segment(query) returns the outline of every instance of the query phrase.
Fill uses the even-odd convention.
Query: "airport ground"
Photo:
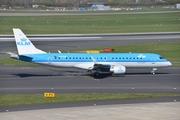
[[[57,93],[180,93],[178,86],[180,86],[179,78],[180,76],[180,68],[176,67],[160,68],[156,73],[156,75],[150,75],[150,69],[128,69],[125,75],[104,76],[100,78],[95,78],[92,76],[86,74],[86,71],[82,71],[74,69],[68,68],[70,69],[65,69],[45,67],[26,67],[2,65],[0,67],[1,76],[0,93],[3,94],[24,94],[28,93],[32,94],[43,93],[46,91],[51,91]],[[175,91],[174,88],[178,88]]]
[[[117,75],[96,79],[88,75],[85,75],[84,71],[77,72],[75,69],[63,69],[40,67],[26,67],[6,65],[0,65],[0,85],[0,90],[1,94],[34,93],[42,93],[47,90],[57,93],[108,93],[106,92],[117,93],[121,92],[125,93],[180,93],[180,84],[179,80],[180,76],[180,68],[176,67],[162,68],[157,70],[156,75],[151,75],[149,69],[129,69],[124,76]],[[157,119],[169,120],[170,119],[179,120],[180,103],[179,105],[180,97],[164,97],[162,98],[134,99],[102,101],[90,101],[67,103],[56,103],[33,105],[11,106],[0,107],[1,112],[0,115],[2,119],[20,119],[59,119],[87,119],[91,120],[102,119],[123,119],[127,120],[132,119],[132,120]],[[79,40],[71,40],[73,39],[62,40],[57,38],[55,43],[51,43],[48,39],[45,43],[38,39],[34,39],[34,43],[39,48],[48,51],[61,48],[65,49],[74,48],[89,48],[89,46],[111,46],[119,44],[134,44],[143,43],[162,42],[179,41],[179,34],[175,35],[155,35],[133,36],[100,36],[100,38]],[[15,44],[11,41],[1,41],[1,47],[4,53],[7,51],[16,51]]]
[[[176,93],[180,93],[179,89],[180,84],[179,80],[180,76],[180,67],[175,67],[165,68],[159,69],[156,75],[151,75],[148,69],[134,70],[128,70],[126,75],[120,76],[112,76],[99,79],[95,79],[91,76],[83,74],[83,71],[79,72],[72,72],[75,70],[54,70],[45,68],[33,67],[23,67],[7,65],[8,66],[1,65],[0,68],[1,76],[0,83],[0,88],[1,94],[26,94],[39,93],[43,95],[44,91],[48,91],[56,93],[169,93],[173,94]],[[179,100],[180,102],[180,97],[157,97],[153,98],[132,99],[112,100],[99,100],[74,102],[39,104],[26,105],[12,106],[6,106],[0,107],[0,115],[2,119],[12,120],[13,119],[17,119],[21,120],[26,119],[28,120],[33,119],[44,119],[48,118],[55,119],[86,119],[90,120],[107,119],[105,120],[113,119],[117,120],[122,118],[126,120],[133,119],[131,120],[158,119],[168,120],[171,119],[177,120],[180,118],[179,113],[180,107]]]
[[[103,12],[77,12],[73,13],[55,12],[56,13],[48,12],[35,12],[31,13],[27,12],[23,13],[17,11],[13,13],[6,13],[1,12],[0,15],[0,34],[12,34],[12,28],[19,28],[23,30],[27,34],[86,34],[109,33],[130,33],[153,32],[175,32],[179,31],[180,25],[180,21],[179,14],[180,10],[168,11],[153,11],[149,10],[148,12],[139,12],[135,11],[123,12],[119,11],[115,12],[111,12],[107,11]]]
[[[115,75],[96,79],[89,75],[86,75],[86,71],[81,71],[74,69],[63,69],[47,67],[32,66],[26,67],[17,66],[9,65],[1,65],[0,69],[1,75],[0,83],[1,94],[7,94],[42,93],[48,91],[58,93],[170,93],[174,94],[175,93],[180,94],[179,88],[180,84],[179,80],[180,76],[180,68],[176,67],[162,68],[157,71],[156,75],[151,75],[149,69],[128,69],[127,74],[123,75]],[[47,113],[50,113],[51,118],[56,119],[60,118],[67,119],[86,119],[87,115],[91,118],[87,118],[89,119],[111,118],[115,119],[119,119],[119,117],[126,119],[134,119],[134,114],[139,114],[142,116],[136,119],[145,118],[144,117],[157,119],[160,118],[166,119],[173,118],[178,120],[179,115],[176,111],[180,110],[179,109],[179,97],[163,97],[161,98],[135,99],[126,100],[94,101],[78,102],[56,103],[28,105],[14,106],[10,106],[0,107],[1,111],[0,115],[5,119],[10,119],[14,118],[23,119],[32,119],[32,115],[37,119],[42,119],[49,116]],[[45,49],[45,51],[52,50],[52,45],[54,50],[59,48],[58,44],[66,49],[72,48],[87,47],[88,49],[87,43],[95,46],[112,45],[117,45],[118,43],[125,44],[135,44],[142,43],[178,41],[179,39],[179,34],[176,35],[169,36],[165,35],[148,35],[138,36],[137,34],[135,39],[133,36],[102,36],[98,38],[91,39],[79,40],[77,41],[73,39],[62,40],[57,38],[56,40],[56,45],[52,44],[47,38],[44,44],[41,39],[33,39],[34,43],[37,44],[38,48]],[[17,51],[12,40],[11,40],[6,42],[5,41],[1,41],[3,49],[6,51],[12,50],[13,51]],[[175,111],[162,117],[158,115],[153,115],[155,110],[159,115],[170,110]],[[132,114],[127,118],[127,112],[131,112]],[[142,114],[147,114],[147,112],[151,114],[148,117]],[[94,114],[94,111],[96,111],[103,114]],[[20,113],[25,115],[24,116],[18,117]],[[68,44],[73,41],[73,46]],[[122,112],[119,115],[119,112],[125,110],[126,112]],[[103,44],[101,42],[104,38]],[[163,104],[164,108],[161,108]],[[139,110],[135,110],[136,107]],[[9,44],[6,46],[7,42]],[[47,46],[50,44],[49,48]],[[65,111],[70,111],[70,113]],[[108,40],[111,39],[111,42]],[[111,109],[111,112],[108,110]]]

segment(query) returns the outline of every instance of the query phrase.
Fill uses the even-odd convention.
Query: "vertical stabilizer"
[[[36,48],[26,36],[21,30],[17,28],[13,28],[13,30],[15,38],[17,48],[19,56],[20,55],[28,54],[32,54],[47,53],[43,51]]]

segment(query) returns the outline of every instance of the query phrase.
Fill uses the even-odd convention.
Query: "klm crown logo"
[[[120,68],[122,67],[119,67],[118,72],[122,72],[124,71]]]
[[[16,42],[17,45],[24,46],[30,46],[31,43],[29,42],[27,42],[27,38],[22,38],[20,39],[21,41],[20,42]]]
[[[142,54],[140,54],[136,57],[141,58],[145,58],[146,56]]]
[[[22,41],[26,41],[28,39],[24,38],[19,39]]]

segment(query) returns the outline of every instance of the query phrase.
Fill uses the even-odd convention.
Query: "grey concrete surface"
[[[63,120],[179,120],[180,118],[180,102],[173,102],[165,103],[167,102],[163,103],[153,103],[133,104],[107,105],[101,106],[95,105],[83,107],[62,108],[47,109],[37,110],[22,111],[10,112],[6,112],[0,113],[0,118],[3,120],[54,120],[58,120],[56,119]]]
[[[70,69],[59,68],[39,67],[41,66],[35,67],[28,67],[12,66],[0,65],[0,93],[8,94],[9,93],[43,93],[46,91],[51,91],[57,93],[108,93],[106,92],[115,93],[144,93],[180,93],[180,67],[174,67],[162,68],[158,69],[155,75],[150,75],[150,69],[127,69],[126,75],[121,75],[105,76],[98,78],[94,78],[91,76],[86,74],[86,71],[74,69],[68,68]]]
[[[11,112],[16,111],[22,111],[44,109],[61,108],[75,107],[92,106],[95,104],[99,106],[106,105],[114,105],[132,104],[149,103],[153,103],[168,102],[172,102],[177,101],[175,102],[180,102],[180,96],[174,96],[172,97],[158,97],[142,98],[128,99],[110,100],[96,100],[88,101],[70,102],[59,102],[53,103],[35,104],[22,105],[16,106],[0,106],[0,112],[6,112],[7,110]]]

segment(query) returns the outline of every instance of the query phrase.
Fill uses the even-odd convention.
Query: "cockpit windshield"
[[[166,59],[164,57],[161,56],[158,58],[162,59]]]

